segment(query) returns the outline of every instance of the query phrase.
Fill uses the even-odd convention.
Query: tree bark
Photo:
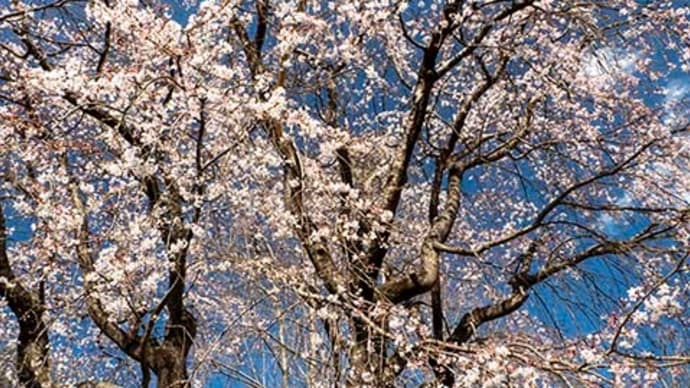
[[[157,377],[157,388],[179,388],[189,386],[186,365],[187,354],[188,350],[178,348],[168,344],[156,349],[151,356],[152,360],[151,364]]]
[[[19,381],[22,386],[33,388],[52,387],[48,354],[49,348],[49,340],[46,326],[43,320],[44,307],[41,292],[39,295],[24,287],[16,278],[9,261],[7,254],[7,232],[3,210],[0,203],[0,280],[0,297],[5,297],[11,310],[18,320],[19,326],[16,365]]]
[[[157,388],[164,388],[183,387],[187,386],[187,380],[188,378],[185,367],[176,362],[170,362],[172,363],[163,365],[157,372]]]
[[[23,386],[32,388],[47,387],[53,386],[50,380],[50,369],[48,353],[49,349],[49,341],[46,327],[42,319],[43,313],[42,307],[33,304],[39,304],[38,300],[28,305],[17,306],[10,303],[12,309],[18,319],[20,328],[18,339],[17,358],[16,359],[19,381]]]

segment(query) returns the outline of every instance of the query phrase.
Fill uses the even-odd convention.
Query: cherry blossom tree
[[[688,339],[690,176],[687,100],[690,95],[690,9],[685,2],[512,0],[500,1],[207,1],[186,3],[150,1],[10,1],[0,7],[0,154],[0,289],[3,323],[0,339],[13,354],[1,354],[9,381],[29,387],[115,383],[125,386],[181,387],[228,379],[250,386],[453,386],[614,385],[688,382]]]

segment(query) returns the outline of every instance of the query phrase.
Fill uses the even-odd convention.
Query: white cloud
[[[636,68],[636,64],[639,58],[638,53],[629,52],[619,49],[606,47],[598,49],[588,49],[583,52],[580,57],[581,68],[577,76],[589,82],[592,82],[600,86],[608,88],[614,85],[621,76],[632,75]]]
[[[690,80],[682,80],[679,79],[670,81],[664,89],[665,101],[670,103],[671,102],[676,102],[682,99],[690,93]]]
[[[663,90],[664,96],[664,110],[665,114],[663,123],[670,127],[679,127],[686,124],[688,121],[687,109],[682,108],[688,104],[683,104],[687,97],[690,97],[690,79],[687,78],[683,79],[677,79],[669,81],[667,85]]]

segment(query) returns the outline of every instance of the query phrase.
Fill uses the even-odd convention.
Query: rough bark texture
[[[19,323],[16,363],[19,381],[24,386],[34,388],[52,386],[48,353],[49,349],[48,331],[43,319],[44,307],[40,293],[36,293],[26,288],[18,281],[12,269],[7,252],[7,232],[3,209],[0,203],[0,279],[0,296],[6,298],[9,306]]]
[[[188,386],[188,377],[186,367],[186,353],[181,349],[170,346],[171,347],[163,347],[156,349],[156,354],[152,356],[153,369],[157,377],[157,388],[176,388]]]

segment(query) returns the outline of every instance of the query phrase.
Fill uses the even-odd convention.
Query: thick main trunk
[[[350,359],[352,371],[348,379],[348,387],[385,387],[390,386],[391,382],[386,380],[384,374],[386,357],[385,344],[385,338],[362,320],[354,319],[355,339],[355,343],[351,350]],[[375,317],[371,319],[380,327],[385,327],[385,319]]]
[[[187,381],[188,377],[186,372],[186,368],[176,363],[172,363],[169,365],[167,365],[158,371],[157,376],[157,388],[174,388],[184,387],[188,385]]]
[[[52,386],[50,376],[50,370],[48,353],[49,349],[49,341],[46,327],[41,318],[41,313],[28,312],[33,316],[27,317],[20,317],[20,331],[18,340],[17,357],[17,365],[19,382],[22,386],[32,388],[43,388]]]
[[[157,388],[178,388],[190,386],[188,379],[187,368],[187,358],[196,334],[196,320],[187,310],[183,310],[183,316],[179,323],[173,327],[168,327],[165,340],[161,345],[147,352],[147,365],[152,368],[157,377]]]
[[[178,349],[170,347],[157,350],[153,356],[154,366],[154,370],[156,374],[158,388],[179,388],[188,386],[188,377],[186,367],[186,352],[182,349]]]

